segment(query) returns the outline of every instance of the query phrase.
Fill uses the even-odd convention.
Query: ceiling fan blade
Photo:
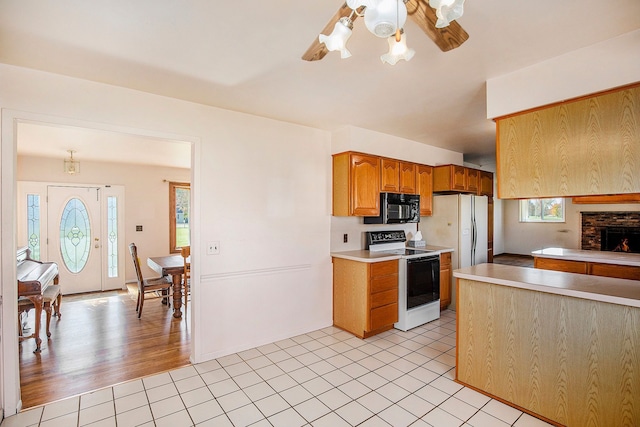
[[[442,28],[435,28],[437,17],[434,9],[430,7],[427,0],[408,0],[406,4],[408,13],[418,25],[434,42],[443,52],[449,51],[462,45],[469,37],[468,33],[455,21],[452,21],[449,26]]]
[[[329,52],[325,44],[320,42],[317,36],[314,41],[303,55],[302,60],[311,61],[321,60]],[[321,32],[321,34],[329,35],[333,30],[336,23],[343,17],[349,17],[352,11],[352,10],[345,2],[327,24]],[[354,14],[351,21],[355,21],[358,15]]]

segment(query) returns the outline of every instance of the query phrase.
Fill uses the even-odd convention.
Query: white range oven
[[[404,231],[400,230],[380,231],[366,232],[366,245],[368,250],[372,252],[400,255],[398,281],[399,288],[398,295],[398,322],[394,324],[395,328],[405,331],[440,318],[440,261],[438,252],[415,248],[406,248],[406,237]]]

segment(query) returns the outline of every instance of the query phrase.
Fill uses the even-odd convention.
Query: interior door
[[[101,196],[100,187],[66,186],[55,186],[49,185],[47,191],[47,211],[48,222],[47,259],[58,264],[60,284],[65,294],[102,291],[102,274],[101,209]]]

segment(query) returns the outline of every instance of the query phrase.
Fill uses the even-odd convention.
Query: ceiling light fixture
[[[436,15],[438,19],[435,26],[437,28],[443,28],[449,25],[451,21],[458,19],[463,15],[463,10],[464,0],[429,0],[429,3],[432,8],[436,9]]]
[[[319,42],[324,43],[328,51],[340,51],[342,60],[352,55],[345,46],[352,34],[354,14],[358,16],[364,16],[365,25],[370,32],[379,38],[388,38],[389,52],[381,56],[382,62],[394,65],[401,59],[408,61],[414,56],[415,51],[407,47],[403,28],[407,18],[407,9],[405,3],[409,0],[346,0],[346,5],[352,10],[349,17],[342,17],[337,21],[330,35],[319,34]],[[430,6],[436,10],[437,22],[436,27],[440,28],[448,26],[450,22],[462,16],[464,0],[428,0]]]
[[[415,54],[415,50],[407,47],[406,42],[406,37],[403,32],[401,32],[399,41],[396,41],[397,37],[388,37],[389,51],[385,54],[383,54],[380,58],[383,63],[387,63],[391,65],[395,65],[398,61],[402,59],[408,62]]]
[[[71,175],[78,174],[80,171],[80,165],[79,161],[75,160],[74,161],[73,154],[76,150],[68,150],[66,151],[70,153],[70,158],[68,159],[64,159],[64,172]]]
[[[351,56],[351,54],[346,47],[346,43],[352,34],[353,23],[351,19],[346,17],[343,17],[336,23],[332,32],[329,36],[322,34],[319,35],[319,41],[325,44],[329,51],[340,51],[342,60]]]

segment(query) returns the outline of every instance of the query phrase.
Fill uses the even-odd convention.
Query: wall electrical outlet
[[[343,242],[346,243],[348,242],[348,234],[346,233],[344,234],[343,235]]]
[[[212,241],[214,242],[209,242],[207,245],[207,255],[218,255],[220,252],[220,245],[219,241]]]

